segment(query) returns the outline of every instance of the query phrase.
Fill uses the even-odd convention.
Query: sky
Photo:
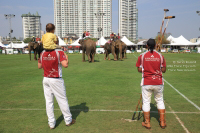
[[[163,9],[169,9],[169,12],[167,12],[167,16],[176,16],[176,19],[171,19],[168,25],[166,32],[170,32],[173,37],[178,37],[182,35],[187,39],[197,38],[200,34],[200,16],[195,12],[200,10],[200,0],[137,0],[138,16],[138,37],[141,37],[145,39],[154,38],[160,30],[161,23],[164,16],[164,12]],[[15,18],[11,18],[13,32],[12,37],[23,37],[22,24],[22,20],[21,15],[29,13],[34,14],[37,12],[41,15],[42,30],[45,30],[45,25],[48,23],[54,23],[54,19],[53,0],[38,0],[0,0],[0,36],[4,37],[8,35],[9,31],[9,20],[5,19],[4,14],[16,14]],[[112,0],[112,31],[118,34],[118,0]],[[165,24],[166,26],[166,19]]]

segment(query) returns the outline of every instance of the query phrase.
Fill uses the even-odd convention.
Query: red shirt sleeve
[[[163,60],[162,66],[160,67],[166,67],[166,62],[164,58],[164,56],[162,56]]]
[[[138,58],[136,65],[136,67],[140,67],[141,65],[141,56],[142,58],[141,54]]]
[[[63,51],[59,51],[60,58],[60,62],[63,62],[61,61],[66,60],[66,56],[65,56]]]

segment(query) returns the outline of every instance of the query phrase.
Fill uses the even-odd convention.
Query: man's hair
[[[147,42],[148,48],[150,49],[151,53],[152,53],[156,44],[155,39],[149,39]]]
[[[54,30],[55,30],[55,28],[54,24],[50,23],[49,22],[46,26],[46,32],[50,32]]]

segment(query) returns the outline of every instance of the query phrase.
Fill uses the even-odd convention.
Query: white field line
[[[198,106],[190,100],[184,95],[180,92],[167,81],[164,79],[165,82],[169,85],[178,93],[190,103],[199,110],[200,110],[200,107]],[[135,55],[134,56],[137,58]]]
[[[87,109],[89,110],[85,109],[70,109],[70,111],[78,111],[93,112],[127,112],[132,113],[136,111],[130,110],[112,110],[98,109]],[[13,110],[18,111],[16,110],[21,111],[19,110],[24,111],[46,111],[46,109],[33,109],[19,108],[15,108],[1,109],[0,107],[0,111],[15,111]],[[187,114],[200,114],[200,112],[178,112],[170,111],[166,111],[166,113],[170,113],[168,114],[172,113]],[[151,111],[151,113],[158,113],[158,111]],[[56,110],[61,110],[59,109],[53,109]],[[139,112],[138,110],[137,112]]]
[[[199,110],[200,110],[200,107],[198,106],[190,100],[184,95],[181,93],[174,87],[168,82],[164,79],[165,82],[169,85],[178,93],[190,103]]]
[[[185,131],[186,133],[190,133],[188,129],[184,126],[184,124],[176,114],[169,105],[168,106],[178,121]]]

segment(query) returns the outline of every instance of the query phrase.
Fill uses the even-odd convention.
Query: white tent
[[[195,44],[200,46],[200,40],[195,43]]]
[[[22,44],[25,44],[23,45],[28,46],[28,43],[24,43],[22,40]]]
[[[182,36],[180,36],[177,38],[175,38],[171,36],[170,36],[166,39],[171,42],[171,44],[167,44],[165,45],[176,46],[194,46],[199,44],[193,43],[191,42],[186,39],[181,35]]]
[[[24,48],[26,45],[27,44],[21,43],[10,43],[12,44],[12,48]]]
[[[174,37],[170,35],[170,36],[166,39],[172,43],[174,41]]]
[[[148,41],[145,40],[143,41],[141,41],[136,44],[139,45],[146,45],[145,41],[146,42]]]
[[[102,36],[98,41],[96,45],[100,46],[101,45],[105,45],[107,42],[107,40]]]
[[[81,38],[80,36],[79,40],[78,38],[74,43],[70,44],[70,46],[82,46],[78,43]]]
[[[3,45],[2,47],[6,48],[10,48],[11,47],[10,43],[9,45]]]
[[[122,41],[128,46],[137,45],[133,43],[126,38],[126,36],[125,36],[120,40]]]
[[[67,45],[58,35],[59,45],[60,46],[67,46]]]
[[[0,41],[0,47],[3,47],[3,45]]]

